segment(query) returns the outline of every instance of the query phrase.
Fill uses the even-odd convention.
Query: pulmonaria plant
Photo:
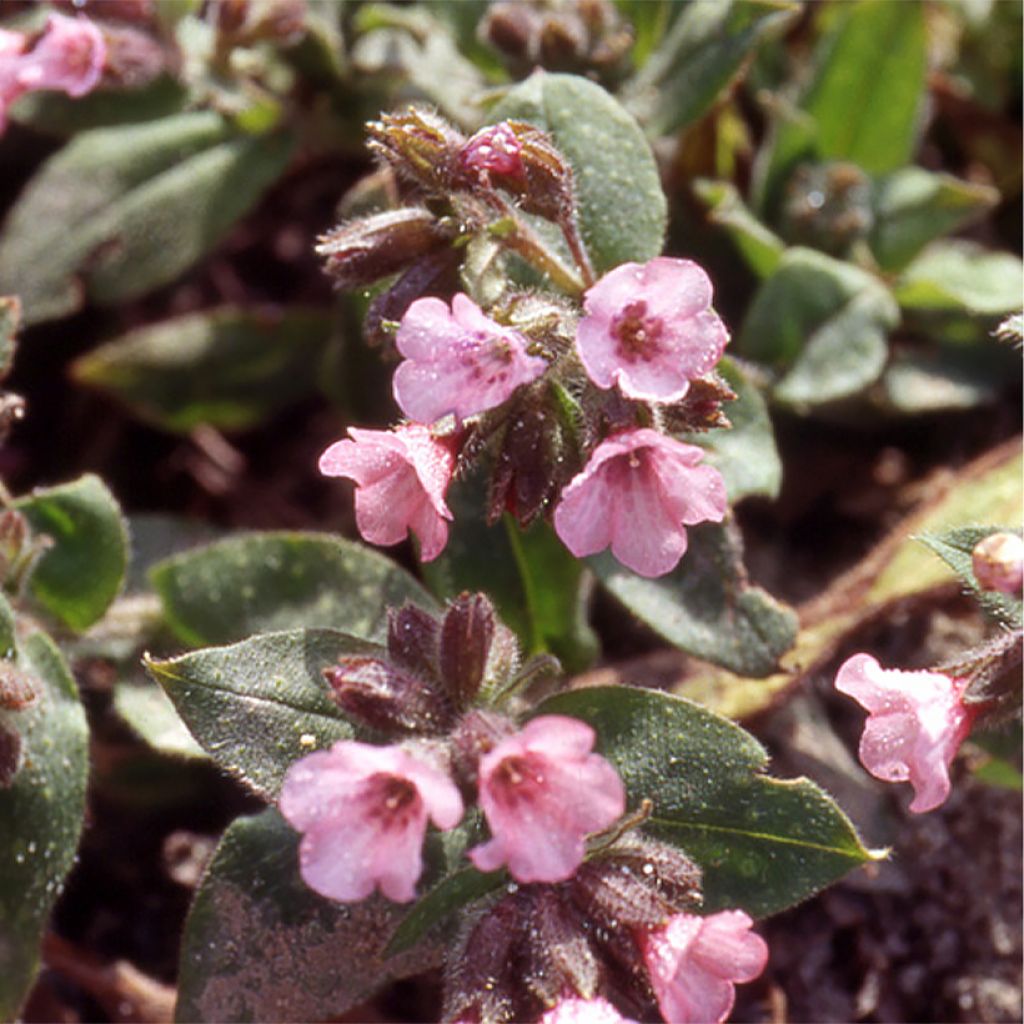
[[[713,287],[706,273],[693,261],[665,257],[623,264],[597,279],[578,228],[573,169],[546,133],[526,123],[509,121],[486,127],[468,139],[434,114],[414,109],[370,125],[373,148],[399,176],[431,196],[435,205],[388,212],[338,228],[321,241],[329,272],[347,288],[398,270],[395,258],[405,251],[410,267],[378,302],[398,320],[393,343],[402,359],[393,376],[394,399],[410,422],[371,442],[381,451],[415,437],[419,446],[450,444],[460,474],[487,452],[496,454],[487,515],[492,522],[508,510],[524,525],[542,515],[553,519],[557,533],[572,552],[581,557],[610,546],[614,557],[641,575],[656,576],[672,571],[687,550],[687,526],[723,520],[727,512],[725,486],[719,471],[703,463],[703,450],[675,438],[665,425],[687,433],[727,424],[718,406],[733,395],[713,373],[730,335],[711,305]],[[349,431],[366,456],[345,440],[329,448],[320,462],[323,471],[355,478],[357,524],[365,540],[396,544],[410,528],[420,536],[424,561],[437,556],[446,543],[448,513],[439,476],[428,481],[412,451],[392,457],[386,477],[371,468],[370,433]],[[410,290],[456,241],[449,226],[458,223],[461,235],[498,248],[487,283],[463,267],[463,277],[490,299],[486,310],[464,291],[419,297]],[[534,264],[562,294],[518,289],[505,271],[512,257]],[[525,219],[524,212],[548,218],[560,229],[576,268],[567,268]],[[703,397],[688,403],[691,390]]]
[[[99,82],[106,58],[106,46],[101,31],[85,17],[69,17],[55,13],[50,15],[44,31],[31,46],[29,36],[19,32],[0,29],[0,134],[5,130],[9,106],[25,93],[44,90],[61,91],[72,97],[80,97],[91,91]]]

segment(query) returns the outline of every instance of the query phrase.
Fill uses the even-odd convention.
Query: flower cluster
[[[489,513],[491,520],[510,510],[524,525],[539,515],[549,515],[562,542],[581,558],[609,547],[619,561],[643,576],[659,576],[675,568],[687,548],[687,525],[721,521],[728,510],[724,482],[716,469],[703,463],[703,450],[676,438],[663,426],[670,421],[678,431],[723,425],[717,406],[733,395],[712,374],[728,340],[728,331],[711,306],[712,286],[705,272],[692,261],[664,257],[620,265],[596,281],[576,226],[572,170],[543,131],[519,122],[502,122],[466,139],[435,116],[413,110],[371,125],[374,147],[403,177],[449,203],[464,231],[486,237],[491,219],[501,218],[500,244],[536,265],[572,294],[574,278],[517,218],[523,210],[548,217],[561,228],[585,286],[574,286],[581,305],[560,298],[513,291],[505,280],[486,312],[464,292],[414,297],[404,289],[452,243],[452,229],[423,207],[379,214],[325,235],[320,248],[329,270],[345,288],[399,270],[398,259],[419,261],[393,286],[385,303],[398,324],[393,343],[401,360],[393,376],[393,397],[408,421],[389,431],[352,430],[321,457],[321,472],[354,480],[357,524],[365,540],[391,545],[415,533],[425,562],[444,550],[451,515],[444,498],[454,475],[485,450],[496,454]]]
[[[701,871],[681,850],[637,833],[648,809],[626,818],[627,790],[612,763],[594,751],[597,736],[590,724],[556,713],[521,719],[526,706],[509,697],[539,672],[537,663],[520,665],[516,644],[483,596],[463,594],[439,620],[410,604],[390,613],[386,646],[347,656],[323,671],[332,698],[355,724],[396,741],[382,746],[348,739],[300,758],[287,771],[278,804],[285,819],[300,833],[299,870],[305,882],[324,897],[343,902],[363,901],[377,891],[392,902],[412,902],[424,870],[423,848],[429,823],[447,833],[465,821],[464,854],[479,872],[506,870],[515,884],[467,910],[456,954],[449,958],[445,1020],[624,1020],[617,1005],[640,1017],[655,1003],[668,1021],[724,1021],[732,1006],[734,984],[753,979],[763,969],[768,951],[742,910],[699,916]],[[481,812],[479,825],[465,813],[472,804]]]
[[[29,37],[20,32],[0,29],[0,134],[6,128],[6,112],[14,101],[27,92],[45,90],[62,91],[73,97],[80,97],[91,91],[99,82],[106,58],[106,46],[100,30],[86,18],[51,14],[44,32],[29,50]]]

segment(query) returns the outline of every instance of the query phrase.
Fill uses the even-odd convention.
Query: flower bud
[[[497,625],[493,607],[483,594],[470,595],[464,592],[451,604],[441,626],[440,659],[441,673],[451,696],[460,706],[467,706],[477,694],[482,684]]]
[[[38,698],[38,683],[32,676],[18,668],[10,660],[1,660],[0,665],[0,710],[17,711],[25,710],[35,704]]]
[[[324,670],[324,676],[331,688],[331,697],[340,708],[353,718],[372,728],[385,733],[403,731],[432,734],[444,731],[451,724],[452,712],[444,696],[422,679],[381,658],[365,657],[345,657],[335,666]]]
[[[596,993],[600,979],[600,966],[576,912],[567,899],[567,891],[561,887],[543,887],[532,889],[532,904],[526,921],[529,939],[525,944],[524,981],[529,990],[546,1006],[553,1005],[566,991],[589,997]]]
[[[410,107],[403,113],[383,115],[380,120],[367,124],[370,149],[390,164],[400,176],[419,185],[431,193],[445,195],[451,190],[459,174],[459,155],[466,141],[464,136],[438,115],[420,108]]]
[[[440,675],[438,660],[439,624],[436,618],[417,606],[408,602],[399,609],[391,608],[388,613],[387,647],[390,659],[422,678],[437,679]]]
[[[315,251],[325,259],[325,272],[334,278],[337,287],[344,289],[360,288],[406,268],[424,256],[446,245],[450,236],[433,215],[423,208],[406,208],[372,215],[340,226],[320,237]]]
[[[979,542],[972,551],[972,564],[975,577],[983,590],[996,591],[1008,594],[1020,594],[1024,580],[1024,540],[1020,535],[1008,532],[999,532],[991,534]]]

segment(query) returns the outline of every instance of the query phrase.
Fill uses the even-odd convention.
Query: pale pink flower
[[[602,997],[586,999],[579,997],[569,997],[560,1000],[540,1018],[538,1024],[635,1024],[631,1020],[623,1017],[613,1005]]]
[[[585,292],[584,305],[586,313],[577,327],[576,348],[588,374],[599,387],[607,389],[617,384],[623,393],[630,398],[660,402],[678,401],[689,391],[690,381],[709,372],[720,359],[730,336],[718,315],[710,307],[713,287],[705,271],[692,261],[658,256],[645,264],[625,263],[612,270]]]
[[[90,92],[100,80],[106,56],[106,48],[103,37],[98,27],[84,17],[69,17],[51,13],[45,31],[30,53],[21,57],[18,77],[21,84],[27,90],[61,90],[74,98]]]
[[[592,751],[595,738],[593,728],[575,719],[557,715],[535,718],[518,733],[499,741],[479,762],[479,801],[493,838],[468,852],[474,864],[480,871],[493,871],[506,863],[512,876],[519,882],[556,882],[570,878],[584,857],[586,835],[610,826],[625,810],[625,788],[612,764]]]
[[[19,80],[20,56],[28,38],[22,33],[0,29],[0,135],[6,129],[6,110],[26,90]]]
[[[701,463],[704,453],[700,448],[671,439],[649,428],[636,428],[610,436],[596,448],[584,469],[566,487],[554,514],[554,526],[560,538],[576,557],[591,555],[610,545],[617,560],[642,576],[652,577],[666,574],[677,565],[687,548],[686,526],[706,521],[721,522],[727,507],[724,482],[718,470]]]
[[[542,357],[527,355],[527,341],[522,335],[491,320],[466,295],[459,293],[452,299],[451,311],[445,302],[435,297],[421,298],[412,303],[402,319],[396,338],[397,350],[406,358],[394,373],[393,389],[396,400],[406,416],[423,423],[433,422],[452,413],[460,420],[500,405],[521,385],[534,380],[544,372],[548,364]]]
[[[355,507],[357,526],[362,537],[373,544],[390,545],[402,541],[410,529],[419,537],[422,560],[431,561],[444,549],[448,535],[447,520],[453,518],[444,498],[454,468],[454,453],[450,444],[433,436],[426,427],[409,423],[390,432],[349,428],[349,437],[333,444],[320,456],[319,469],[324,475],[348,477],[356,482]]]
[[[869,713],[859,745],[860,760],[870,774],[886,782],[910,781],[915,793],[909,809],[917,814],[936,808],[946,800],[951,788],[948,769],[960,745],[970,730],[976,711],[962,703],[968,680],[952,678],[940,672],[889,670],[882,669],[874,657],[861,652],[846,660],[837,673],[835,684],[837,690],[856,699]]]
[[[673,916],[661,929],[637,934],[647,969],[663,1018],[672,1024],[717,1024],[727,1019],[735,999],[734,984],[754,980],[765,968],[769,950],[763,939],[750,930],[753,922],[744,911],[730,910],[703,917],[684,913]]]
[[[524,172],[521,157],[522,143],[505,121],[497,124],[484,127],[474,134],[463,147],[460,153],[460,162],[465,169],[484,174],[494,173],[517,176]]]
[[[280,799],[280,812],[303,837],[299,849],[300,874],[308,885],[323,896],[343,902],[362,901],[378,886],[383,895],[394,902],[407,902],[415,898],[415,885],[422,871],[422,848],[428,817],[442,830],[452,829],[463,816],[463,804],[457,787],[443,772],[396,746],[380,747],[353,741],[338,741],[327,751],[317,751],[295,762],[287,772]]]

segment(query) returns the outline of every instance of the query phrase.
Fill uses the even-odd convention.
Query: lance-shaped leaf
[[[656,163],[646,139],[632,116],[600,86],[578,76],[538,72],[508,92],[490,114],[491,120],[516,119],[528,121],[550,132],[559,150],[566,156],[574,170],[581,231],[596,270],[603,271],[627,261],[645,262],[661,253],[667,218],[667,208]]]
[[[663,41],[651,55],[638,74],[623,87],[624,102],[638,117],[652,136],[670,135],[697,120],[711,105],[740,69],[746,57],[770,30],[781,27],[799,7],[787,0],[691,0],[683,9]]]
[[[178,637],[192,646],[229,643],[258,633],[299,627],[336,629],[358,637],[382,639],[386,630],[387,608],[411,601],[430,613],[441,610],[430,594],[408,573],[386,557],[366,547],[325,534],[272,532],[237,536],[177,555],[156,564],[150,572],[150,581],[162,601],[166,618]]]
[[[1022,628],[1022,601],[1012,595],[982,588],[974,572],[972,553],[977,544],[992,533],[1021,533],[1019,528],[991,526],[964,526],[937,533],[924,533],[917,538],[933,551],[953,569],[959,579],[973,591],[979,602],[991,615],[1009,627],[1018,629]]]
[[[58,649],[46,635],[37,631],[19,641],[15,667],[26,675],[36,692],[35,702],[20,712],[0,711],[0,728],[13,731],[19,737],[21,765],[8,786],[0,788],[0,1014],[2,1020],[14,1020],[38,970],[40,944],[54,903],[73,864],[83,820],[88,769],[87,724],[74,682]]]
[[[176,1019],[180,1021],[334,1021],[389,981],[422,972],[439,964],[442,950],[423,944],[391,957],[384,953],[391,935],[408,908],[376,897],[350,906],[329,901],[310,890],[298,876],[298,837],[273,809],[255,817],[237,819],[226,831],[193,902],[185,928],[179,974]]]
[[[769,144],[763,151],[756,174],[756,208],[770,217],[776,212],[786,180],[801,160],[846,160],[868,172],[881,174],[894,171],[910,163],[919,133],[927,65],[926,39],[923,6],[918,0],[892,3],[887,0],[856,0],[837,9],[816,8],[819,17],[829,23],[816,48],[809,82],[795,107],[779,104]]]
[[[99,619],[119,591],[123,581],[128,559],[128,540],[126,526],[117,502],[99,478],[89,474],[72,483],[37,490],[15,502],[15,506],[27,519],[35,534],[48,538],[49,544],[33,567],[28,585],[32,596],[47,611],[75,630],[83,630]]]
[[[76,379],[114,395],[143,420],[170,431],[188,433],[203,423],[225,430],[246,429],[316,389],[322,353],[333,331],[330,311],[304,308],[247,310],[228,307],[211,312],[193,313],[136,330],[109,342],[79,359],[71,369]]]
[[[798,622],[794,613],[759,587],[749,584],[742,562],[742,544],[735,525],[705,524],[688,529],[689,548],[674,571],[656,579],[643,578],[622,567],[608,552],[588,561],[604,585],[626,608],[672,644],[700,658],[750,676],[762,676],[774,671],[780,657],[793,645]]]
[[[798,406],[811,407],[854,395],[876,381],[882,372],[888,352],[887,335],[899,320],[899,310],[892,296],[877,278],[858,268],[809,249],[796,247],[786,251],[773,274],[763,283],[749,309],[736,343],[737,352],[776,368],[781,373],[773,392],[777,400]]]
[[[694,190],[702,201],[709,206],[709,220],[723,227],[740,253],[754,272],[760,277],[766,277],[775,270],[785,249],[785,243],[767,227],[747,208],[734,185],[728,182],[699,179],[693,183]]]
[[[82,307],[86,297],[100,304],[115,304],[170,282],[209,251],[285,170],[293,144],[287,136],[242,137],[216,113],[192,112],[147,123],[85,131],[46,162],[13,207],[0,238],[0,290],[18,293],[24,302],[26,322],[33,323],[66,315]]]
[[[998,315],[1012,312],[1021,308],[1024,265],[1018,257],[1009,253],[988,251],[968,241],[933,242],[905,270],[895,286],[895,295],[902,307],[930,311],[966,312],[977,315]]]
[[[345,655],[385,655],[381,647],[335,631],[302,629],[256,636],[228,647],[213,647],[165,660],[145,658],[145,667],[164,689],[195,739],[219,765],[265,797],[275,798],[288,768],[298,758],[356,734],[353,726],[330,698],[323,672]]]
[[[734,505],[744,497],[758,495],[774,498],[778,495],[782,479],[782,465],[776,445],[771,421],[765,401],[749,370],[733,359],[725,357],[716,365],[716,370],[736,393],[737,398],[723,407],[732,427],[726,429],[717,429],[685,436],[684,440],[707,449],[707,462],[717,468],[725,480],[729,502]]]
[[[598,734],[597,750],[614,764],[626,786],[631,807],[648,798],[655,806],[643,828],[682,849],[702,867],[706,912],[739,906],[755,916],[771,914],[809,897],[858,866],[878,856],[865,849],[848,819],[825,791],[806,779],[780,780],[764,775],[768,755],[755,739],[738,726],[700,706],[657,691],[615,687],[596,687],[558,694],[537,707],[536,714],[563,714],[588,722]]]
[[[985,213],[999,202],[999,192],[992,187],[966,182],[945,174],[933,173],[918,167],[907,167],[886,176],[875,183],[873,194],[874,223],[869,240],[870,247],[881,268],[890,271],[901,269],[931,241],[960,227]]]

